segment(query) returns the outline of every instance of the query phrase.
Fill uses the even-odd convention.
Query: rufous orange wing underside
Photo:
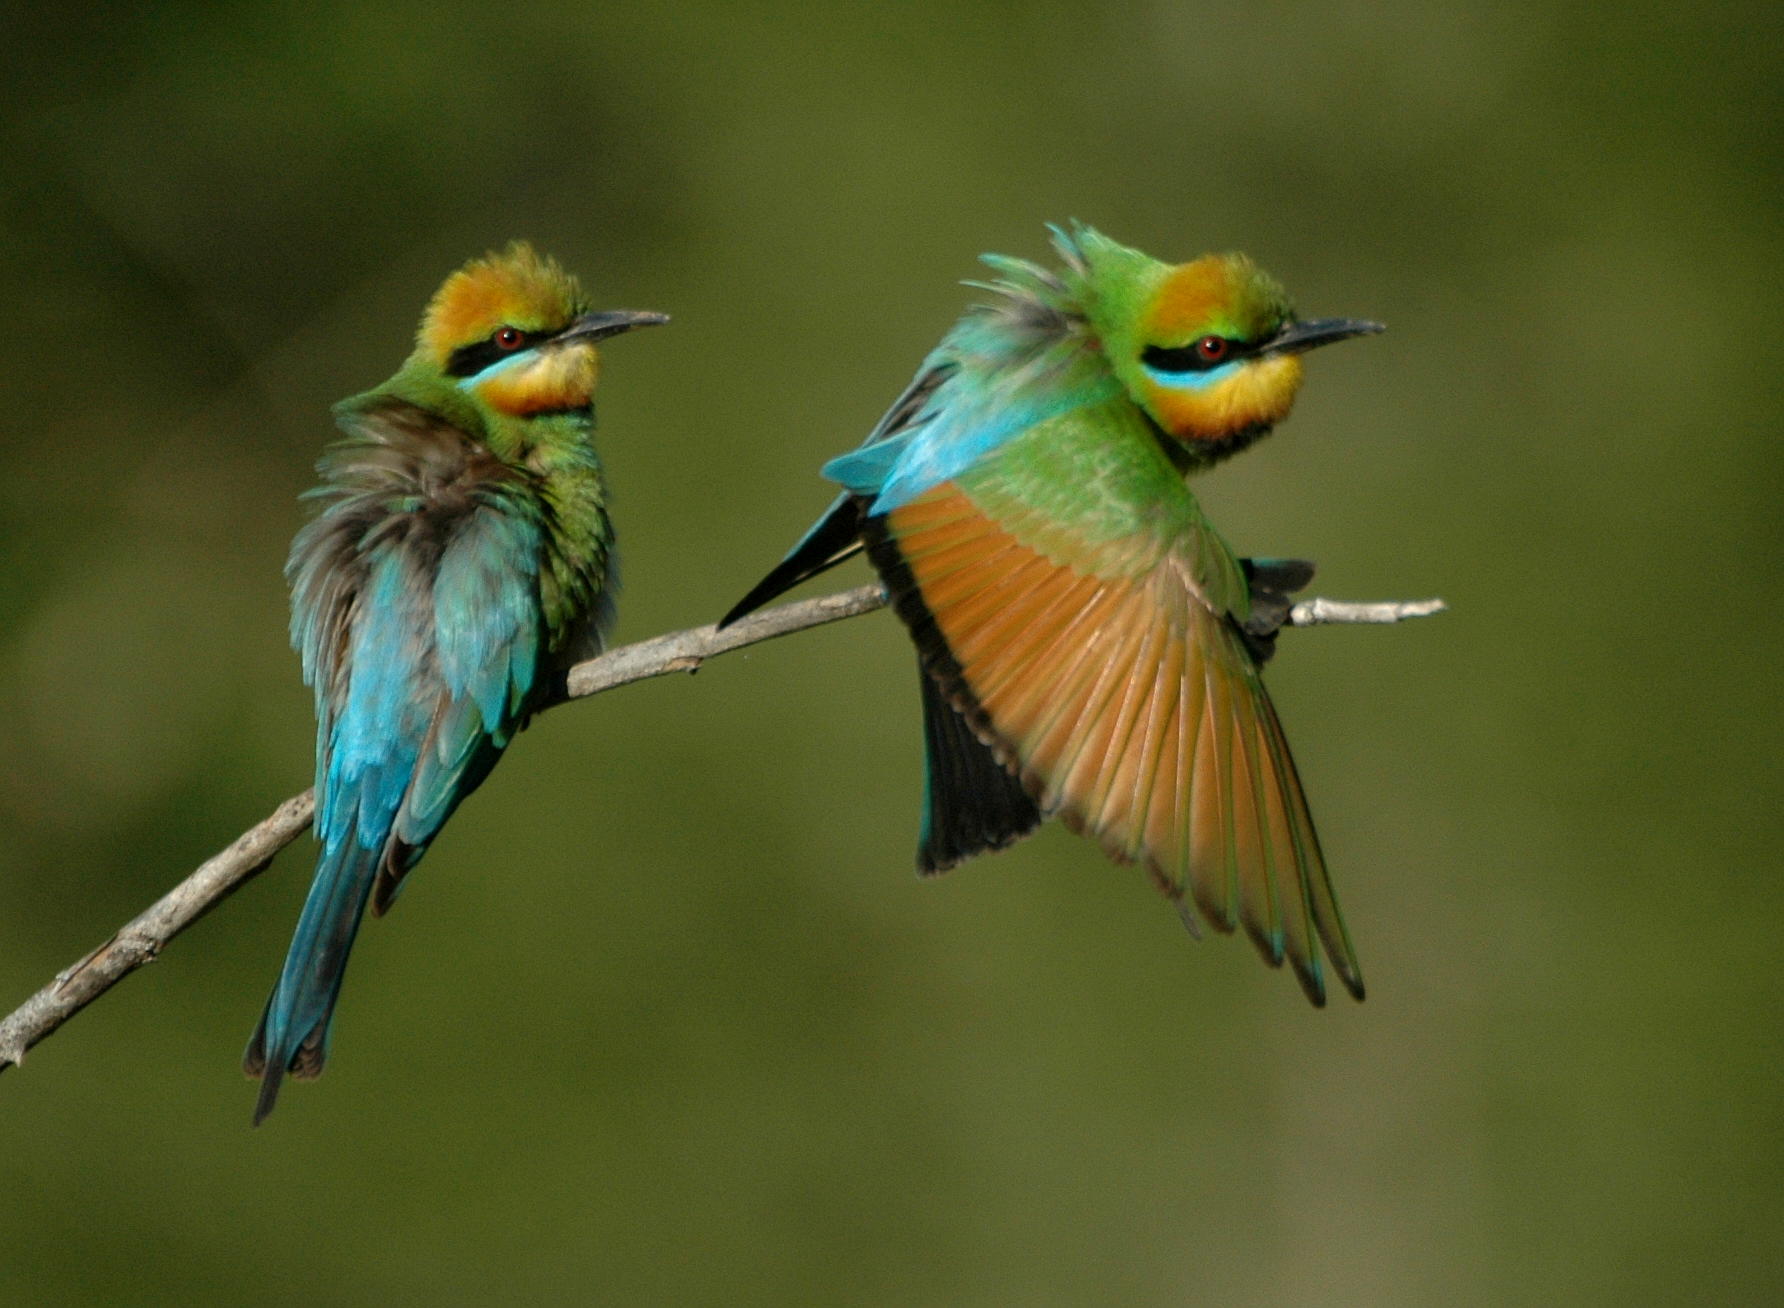
[[[1058,562],[1021,542],[980,511],[959,484],[947,482],[883,516],[874,552],[931,673],[982,738],[1021,778],[1042,809],[1095,838],[1117,860],[1142,862],[1194,926],[1184,895],[1222,932],[1241,924],[1273,965],[1288,959],[1311,997],[1321,1003],[1324,992],[1316,935],[1349,990],[1361,997],[1361,978],[1337,909],[1301,786],[1275,711],[1228,615],[1211,609],[1190,581],[1196,570],[1173,549],[1137,570],[1132,549],[1112,545],[1122,562],[1099,570],[1093,549],[1078,567]]]

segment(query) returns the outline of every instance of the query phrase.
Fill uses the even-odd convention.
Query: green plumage
[[[478,786],[569,663],[598,648],[611,608],[612,529],[593,439],[597,341],[662,315],[588,312],[572,279],[522,245],[468,266],[448,280],[430,305],[414,352],[389,382],[337,405],[335,419],[345,433],[319,463],[321,512],[297,535],[286,570],[292,587],[292,637],[315,695],[317,717],[316,830],[323,852],[285,964],[244,1059],[249,1074],[264,1078],[255,1121],[272,1111],[283,1076],[319,1074],[348,956],[366,906],[381,914],[458,804]]]
[[[1280,286],[1239,254],[1168,265],[1081,227],[1055,233],[1062,269],[991,255],[993,302],[967,311],[863,445],[824,467],[847,493],[726,621],[865,546],[912,638],[923,668],[927,779],[919,867],[928,872],[1011,842],[1055,814],[1121,861],[1143,863],[1194,928],[1198,916],[1224,932],[1243,927],[1272,964],[1290,963],[1312,1001],[1325,1002],[1321,949],[1352,994],[1362,997],[1362,977],[1337,909],[1301,785],[1259,673],[1304,567],[1242,564],[1209,524],[1183,478],[1248,446],[1290,411],[1305,349],[1379,328],[1362,322],[1296,320]]]

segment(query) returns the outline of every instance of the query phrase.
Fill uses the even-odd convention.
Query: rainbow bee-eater
[[[917,865],[928,874],[1024,836],[1052,814],[1098,841],[1115,860],[1144,863],[1194,932],[1199,914],[1224,933],[1242,924],[1273,966],[1287,958],[1313,1003],[1325,1002],[1320,945],[1349,992],[1361,999],[1364,987],[1283,731],[1259,675],[1294,591],[1312,576],[1307,563],[1239,559],[1203,516],[1185,478],[1247,447],[1288,414],[1301,381],[1306,350],[1382,328],[1366,321],[1297,319],[1281,286],[1242,255],[1224,254],[1170,266],[1079,225],[1054,232],[1061,270],[998,255],[983,257],[998,279],[972,285],[997,296],[959,319],[861,447],[823,466],[844,493],[789,554],[724,620],[728,622],[864,547],[919,651],[928,775]]]
[[[343,438],[320,461],[319,512],[296,536],[286,568],[292,594],[291,637],[314,695],[318,724],[315,799],[320,858],[286,961],[244,1057],[246,1072],[262,1079],[255,1122],[273,1110],[283,1076],[312,1077],[321,1072],[346,963],[366,906],[381,915],[458,804],[478,786],[569,664],[598,650],[612,606],[612,536],[604,478],[592,441],[600,341],[633,328],[668,321],[658,312],[592,311],[574,278],[521,242],[455,271],[427,305],[413,352],[390,380],[334,408]]]

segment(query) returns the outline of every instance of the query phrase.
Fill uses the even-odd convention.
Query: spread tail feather
[[[283,968],[244,1056],[244,1071],[262,1081],[253,1121],[258,1126],[273,1110],[285,1074],[305,1080],[320,1075],[326,1058],[329,1027],[350,951],[365,911],[383,853],[381,848],[366,849],[350,837],[342,847],[325,851],[301,915]]]
[[[856,554],[862,547],[860,539],[862,516],[860,500],[844,494],[834,502],[826,513],[793,548],[784,559],[719,621],[718,628],[723,629],[797,585],[824,572]]]

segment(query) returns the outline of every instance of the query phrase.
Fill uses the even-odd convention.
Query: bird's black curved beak
[[[553,339],[563,342],[576,340],[597,341],[643,326],[667,324],[670,320],[669,315],[652,311],[613,310],[587,313],[574,320]]]
[[[1300,353],[1314,348],[1357,336],[1380,333],[1386,329],[1383,324],[1365,320],[1341,319],[1323,319],[1304,321],[1291,321],[1262,345],[1260,353]]]

